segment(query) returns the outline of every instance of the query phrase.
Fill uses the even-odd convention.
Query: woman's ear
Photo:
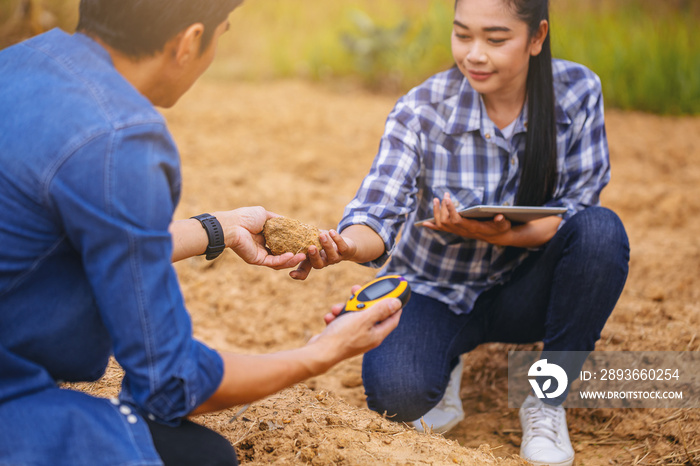
[[[201,23],[195,23],[179,33],[179,34],[172,39],[171,38],[172,43],[173,57],[177,63],[177,64],[181,66],[186,64],[193,59],[199,56],[201,42],[204,31],[204,25]]]
[[[542,20],[539,25],[538,29],[532,37],[530,41],[530,56],[536,56],[541,53],[543,44],[546,38],[548,33],[549,25],[547,20]]]

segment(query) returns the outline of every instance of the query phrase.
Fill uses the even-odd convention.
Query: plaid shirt
[[[381,267],[391,258],[382,274],[401,274],[408,280],[414,292],[443,301],[456,313],[469,313],[479,294],[494,285],[504,282],[529,253],[525,249],[495,246],[479,241],[415,226],[413,222],[432,217],[432,199],[448,192],[460,208],[481,204],[513,205],[519,182],[519,158],[524,152],[527,121],[526,108],[516,120],[512,139],[508,140],[488,117],[480,96],[456,67],[432,77],[400,99],[388,118],[377,156],[355,197],[348,205],[338,231],[354,224],[370,226],[384,240],[386,253],[366,266]],[[609,180],[609,156],[604,122],[602,93],[599,78],[584,66],[561,60],[553,60],[553,66],[557,128],[558,174],[554,197],[546,206],[567,207],[564,221],[585,207],[599,204],[599,194]]]

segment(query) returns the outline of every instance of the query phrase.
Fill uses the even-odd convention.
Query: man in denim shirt
[[[273,215],[262,208],[245,208],[173,222],[172,216],[180,195],[180,168],[178,152],[161,116],[153,106],[171,107],[206,69],[214,58],[218,38],[228,27],[227,16],[241,0],[119,0],[81,0],[79,32],[71,36],[56,29],[0,53],[0,311],[0,465],[191,464],[237,464],[234,450],[221,436],[182,418],[249,402],[324,371],[341,360],[377,346],[399,321],[398,299],[336,321],[303,348],[265,356],[246,356],[216,352],[195,339],[171,261],[204,253],[212,260],[227,246],[249,263],[276,268],[295,267],[305,255],[268,256],[260,234],[265,220]],[[125,371],[120,398],[109,401],[59,387],[59,381],[89,381],[101,377],[112,354]]]

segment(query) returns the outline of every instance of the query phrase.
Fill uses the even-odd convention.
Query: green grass
[[[629,2],[622,8],[600,11],[579,11],[574,9],[560,14],[553,12],[552,24],[553,52],[555,56],[583,63],[601,76],[607,106],[644,111],[662,114],[700,114],[700,42],[696,27],[698,17],[696,12],[670,9],[651,10],[643,7],[645,2]]]

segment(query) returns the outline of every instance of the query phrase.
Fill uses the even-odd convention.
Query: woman
[[[311,249],[309,257],[291,276],[303,280],[312,268],[321,268],[345,259],[377,267],[390,260],[381,274],[401,274],[409,281],[414,292],[397,329],[381,345],[364,356],[363,375],[369,407],[398,421],[430,420],[459,395],[460,357],[485,342],[519,343],[544,341],[544,352],[592,351],[626,281],[630,249],[624,228],[616,214],[599,206],[599,194],[609,180],[609,163],[600,79],[584,66],[551,58],[547,0],[456,0],[452,45],[456,67],[435,75],[400,99],[388,118],[378,155],[337,229],[321,236],[322,251]],[[521,456],[535,464],[573,464],[573,455],[561,398],[552,406],[530,396],[521,409],[523,432]],[[517,225],[499,214],[486,222],[462,218],[457,210],[478,204],[565,207],[567,213]],[[457,400],[458,412],[442,420],[441,430],[461,420],[461,403]],[[560,361],[573,381],[581,366]],[[451,378],[457,387],[441,404]],[[325,319],[332,321],[337,309]]]

